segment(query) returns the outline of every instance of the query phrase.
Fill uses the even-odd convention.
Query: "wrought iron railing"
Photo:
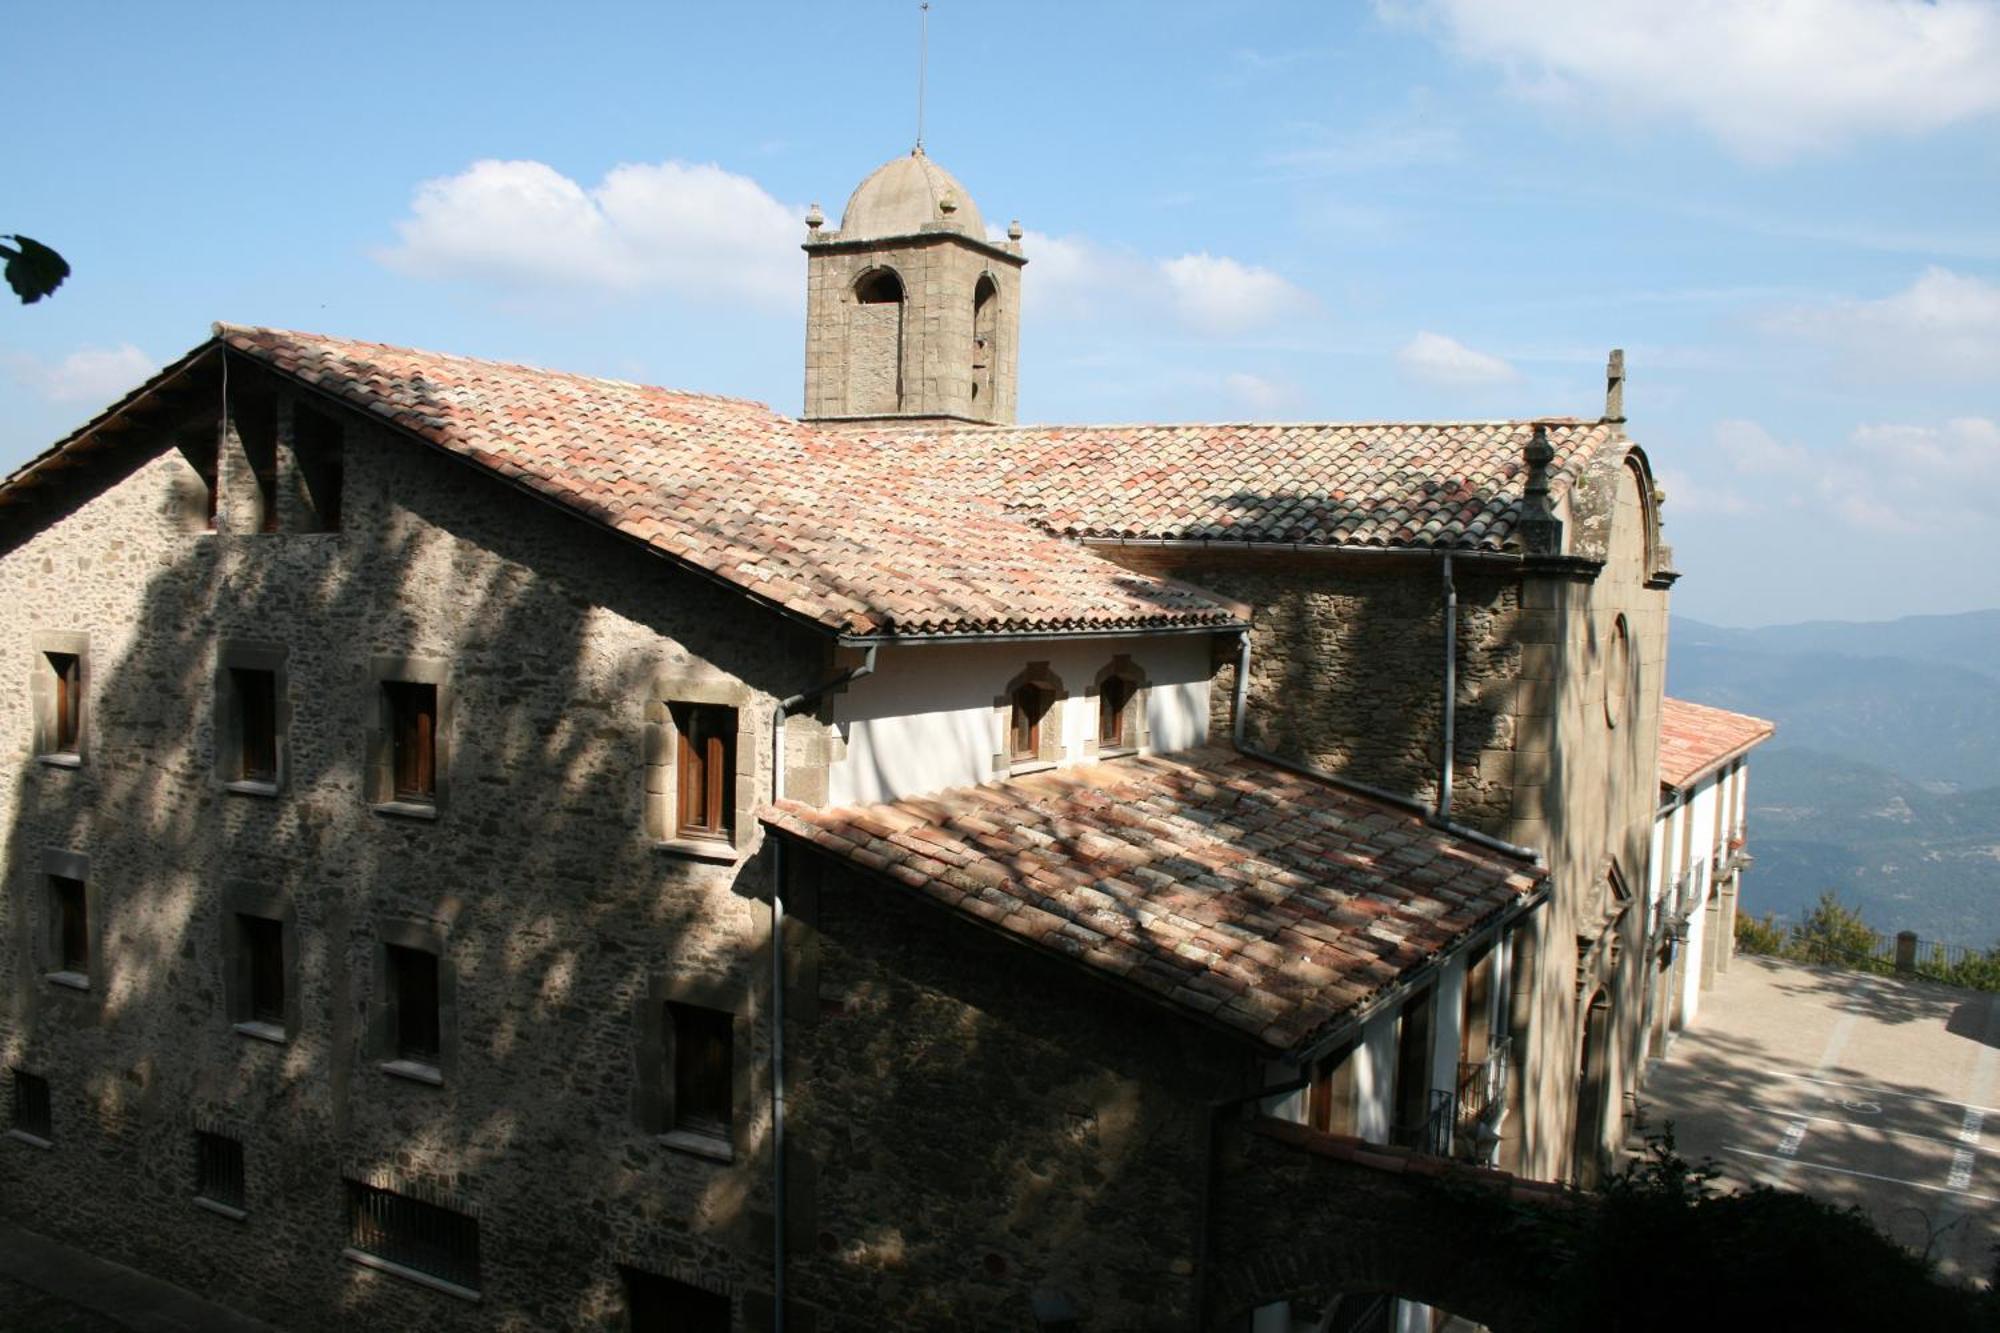
[[[1451,1157],[1456,1127],[1457,1094],[1454,1090],[1434,1089],[1429,1093],[1428,1109],[1422,1118],[1398,1126],[1394,1141],[1423,1155],[1438,1157]]]
[[[1505,1101],[1511,1048],[1511,1036],[1501,1036],[1493,1041],[1484,1060],[1459,1063],[1457,1098],[1457,1123],[1461,1130],[1474,1129]]]

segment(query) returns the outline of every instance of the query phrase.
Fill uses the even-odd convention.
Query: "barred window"
[[[243,1144],[238,1140],[221,1134],[199,1131],[195,1134],[196,1178],[197,1197],[241,1211],[245,1205],[245,1177]]]
[[[353,1180],[346,1181],[349,1257],[372,1259],[442,1281],[467,1292],[478,1292],[480,1283],[478,1220],[452,1209]]]
[[[47,1081],[41,1076],[16,1068],[11,1071],[9,1105],[9,1128],[44,1141],[53,1139],[50,1090]]]
[[[627,1327],[631,1333],[728,1333],[731,1327],[731,1303],[728,1296],[637,1269],[623,1268],[627,1313]]]

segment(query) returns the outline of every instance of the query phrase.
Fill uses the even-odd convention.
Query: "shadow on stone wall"
[[[339,1261],[341,1176],[382,1173],[462,1201],[479,1214],[489,1301],[542,1327],[577,1326],[611,1309],[614,1259],[754,1290],[769,1241],[762,1093],[741,1106],[746,1154],[724,1169],[675,1155],[633,1127],[634,1006],[658,973],[719,976],[760,992],[759,858],[742,861],[729,894],[713,891],[716,873],[663,858],[643,839],[644,704],[662,636],[772,697],[822,678],[825,647],[706,583],[423,448],[349,423],[345,525],[340,535],[190,535],[162,542],[159,563],[136,532],[111,578],[145,581],[119,612],[143,628],[118,661],[94,638],[87,761],[74,771],[27,762],[14,779],[5,871],[13,981],[0,1034],[0,1061],[46,1073],[56,1096],[56,1151],[4,1155],[7,1208],[25,1222],[271,1316],[356,1308],[409,1327],[485,1320]],[[435,823],[370,813],[363,769],[375,703],[370,654],[433,656],[452,663],[447,790]],[[455,1038],[441,1089],[385,1077],[367,1033],[383,921],[442,923],[456,977]],[[221,791],[214,759],[216,645],[239,636],[289,645],[289,773],[274,800]],[[297,916],[299,1028],[282,1047],[236,1035],[224,1002],[225,882],[284,892]],[[4,549],[19,560],[45,531],[144,474],[163,434],[213,418],[220,387],[211,376],[62,481],[61,498],[9,522]],[[47,983],[44,848],[85,853],[98,897],[89,994]],[[254,1226],[236,1229],[189,1208],[197,1123],[245,1136]],[[103,561],[121,534],[84,528],[41,577],[58,595],[9,621],[63,629],[62,560]],[[229,391],[238,404],[269,386],[237,364]],[[762,1030],[744,1061],[762,1071]]]

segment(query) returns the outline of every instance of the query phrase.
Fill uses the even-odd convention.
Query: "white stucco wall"
[[[881,648],[875,672],[834,698],[834,721],[845,737],[845,752],[830,765],[829,803],[835,806],[868,804],[993,780],[993,758],[1002,743],[994,702],[1030,663],[1045,662],[1061,681],[1066,697],[1060,709],[1062,766],[1093,762],[1086,743],[1094,739],[1097,712],[1084,693],[1116,654],[1126,654],[1147,678],[1148,751],[1171,753],[1206,741],[1212,651],[1208,635],[1180,635],[1011,644],[1003,642]]]

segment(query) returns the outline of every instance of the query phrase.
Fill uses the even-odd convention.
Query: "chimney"
[[[1606,371],[1606,400],[1603,421],[1612,424],[1622,425],[1626,420],[1623,403],[1625,375],[1624,352],[1615,348],[1610,351]]]

